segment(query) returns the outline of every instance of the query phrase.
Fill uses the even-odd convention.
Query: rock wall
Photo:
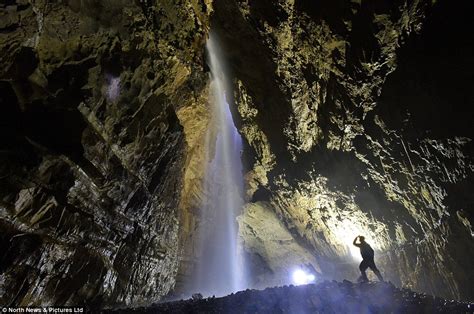
[[[101,306],[148,304],[168,293],[174,286],[181,254],[179,243],[181,214],[178,210],[182,195],[185,162],[193,142],[185,112],[199,107],[200,97],[206,94],[207,75],[204,70],[203,51],[209,22],[210,4],[205,1],[62,1],[39,1],[13,0],[0,2],[0,134],[1,140],[0,161],[0,240],[2,251],[0,262],[0,304],[20,305],[51,305],[85,304]]]
[[[376,250],[376,259],[386,278],[396,284],[446,297],[474,298],[472,267],[468,264],[473,260],[472,193],[474,163],[473,156],[472,109],[467,109],[474,99],[466,87],[472,80],[472,48],[474,44],[469,33],[473,23],[465,13],[472,9],[470,1],[454,4],[443,1],[282,1],[215,1],[215,13],[211,23],[218,31],[233,73],[236,109],[234,114],[246,139],[247,183],[248,208],[253,208],[262,202],[271,207],[293,237],[292,241],[310,252],[317,262],[310,263],[315,269],[321,268],[321,277],[356,280],[359,256],[351,250],[353,237],[363,233]],[[250,222],[241,233],[252,259],[261,261],[260,278],[280,267],[268,251],[277,250],[270,244],[260,245],[259,221],[266,219],[262,211],[261,219],[255,218],[255,211],[246,210],[240,220]],[[282,245],[279,249],[297,255],[300,250],[290,245]]]
[[[355,236],[363,233],[376,250],[377,261],[386,278],[394,283],[444,297],[473,298],[472,189],[474,178],[471,90],[473,59],[471,2],[428,1],[330,0],[311,1],[225,0],[107,1],[91,0],[45,1],[10,0],[0,3],[0,241],[3,254],[0,260],[0,303],[13,305],[82,304],[104,306],[148,304],[183,286],[196,261],[195,245],[205,166],[204,141],[209,126],[208,99],[208,70],[205,65],[204,45],[210,24],[220,39],[233,82],[233,116],[246,142],[243,157],[246,166],[246,206],[239,221],[255,287],[285,282],[288,268],[297,263],[317,272],[320,278],[356,279],[358,260],[350,245]]]

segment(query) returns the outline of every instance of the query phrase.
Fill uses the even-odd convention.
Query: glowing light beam
[[[315,281],[316,278],[314,274],[308,273],[301,269],[297,269],[293,271],[292,276],[292,280],[295,285],[301,285],[308,284]]]

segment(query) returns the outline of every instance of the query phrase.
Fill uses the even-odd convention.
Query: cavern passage
[[[474,76],[474,3],[470,0],[170,0],[155,1],[139,0],[2,0],[0,10],[0,305],[86,305],[104,308],[147,305],[167,297],[188,296],[199,291],[196,276],[207,257],[201,243],[221,243],[204,238],[202,230],[227,229],[205,214],[205,203],[214,195],[225,195],[225,180],[239,169],[209,176],[222,130],[215,121],[212,108],[214,72],[206,45],[211,32],[215,36],[226,79],[225,97],[232,122],[241,137],[242,189],[230,193],[241,205],[229,224],[235,227],[235,249],[240,248],[246,275],[245,287],[258,288],[291,284],[291,272],[298,267],[314,275],[316,280],[357,280],[360,255],[352,246],[352,239],[362,233],[375,250],[376,261],[386,280],[398,286],[446,298],[474,300],[474,172],[473,92]]]

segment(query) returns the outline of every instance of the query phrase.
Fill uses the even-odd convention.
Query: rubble
[[[112,311],[116,313],[132,312],[137,313],[274,313],[465,313],[474,311],[474,303],[462,302],[447,300],[422,293],[418,293],[407,289],[399,289],[389,282],[353,283],[344,279],[344,282],[326,281],[311,285],[274,287],[263,290],[245,290],[222,298],[192,299],[156,304],[149,307]]]

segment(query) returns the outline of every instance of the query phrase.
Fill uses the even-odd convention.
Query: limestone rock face
[[[200,98],[206,93],[207,75],[204,70],[203,50],[209,22],[210,3],[193,1],[18,1],[0,2],[0,117],[1,121],[0,204],[0,240],[2,251],[0,266],[0,304],[21,305],[53,305],[84,304],[106,306],[150,303],[168,293],[174,286],[181,253],[179,245],[181,214],[178,210],[182,197],[184,169],[190,149],[195,143],[194,134],[188,128],[199,128],[186,118],[191,110],[202,111]]]
[[[0,305],[61,305],[84,304],[100,307],[148,304],[183,286],[199,255],[195,249],[200,206],[206,196],[202,185],[206,169],[206,141],[213,137],[208,101],[209,79],[204,46],[211,25],[220,42],[234,90],[228,96],[236,125],[244,139],[245,193],[246,206],[238,220],[254,286],[286,283],[292,267],[303,266],[317,273],[319,279],[357,279],[360,254],[351,245],[353,238],[362,233],[376,251],[376,261],[386,279],[397,285],[449,298],[474,299],[473,276],[474,135],[472,129],[473,20],[469,14],[474,11],[473,1],[386,0],[164,0],[160,1],[90,0],[45,1],[8,0],[0,3],[0,243]]]
[[[472,283],[474,273],[469,261],[473,261],[472,192],[474,161],[473,157],[472,109],[466,109],[473,101],[467,82],[472,82],[471,67],[473,41],[467,30],[473,26],[464,13],[473,7],[465,0],[459,6],[431,1],[228,1],[216,1],[212,24],[219,32],[234,78],[235,116],[247,141],[247,197],[249,202],[241,220],[246,226],[241,232],[249,251],[265,262],[269,270],[276,268],[279,262],[263,243],[262,233],[247,230],[260,230],[262,219],[254,219],[255,211],[249,210],[265,201],[265,211],[271,208],[292,235],[296,246],[282,245],[278,254],[298,254],[303,246],[313,255],[324,277],[356,280],[360,255],[351,248],[354,237],[362,233],[376,250],[376,261],[387,279],[397,284],[447,297],[472,298],[474,294]],[[280,233],[280,224],[267,234]]]
[[[264,288],[270,286],[281,286],[288,282],[287,278],[297,269],[302,268],[312,272],[321,273],[316,259],[307,249],[295,242],[293,237],[284,224],[280,221],[270,205],[262,202],[248,204],[245,208],[243,214],[238,218],[240,234],[244,241],[243,244],[252,259],[247,262],[247,267],[250,279],[250,284],[255,287]]]

